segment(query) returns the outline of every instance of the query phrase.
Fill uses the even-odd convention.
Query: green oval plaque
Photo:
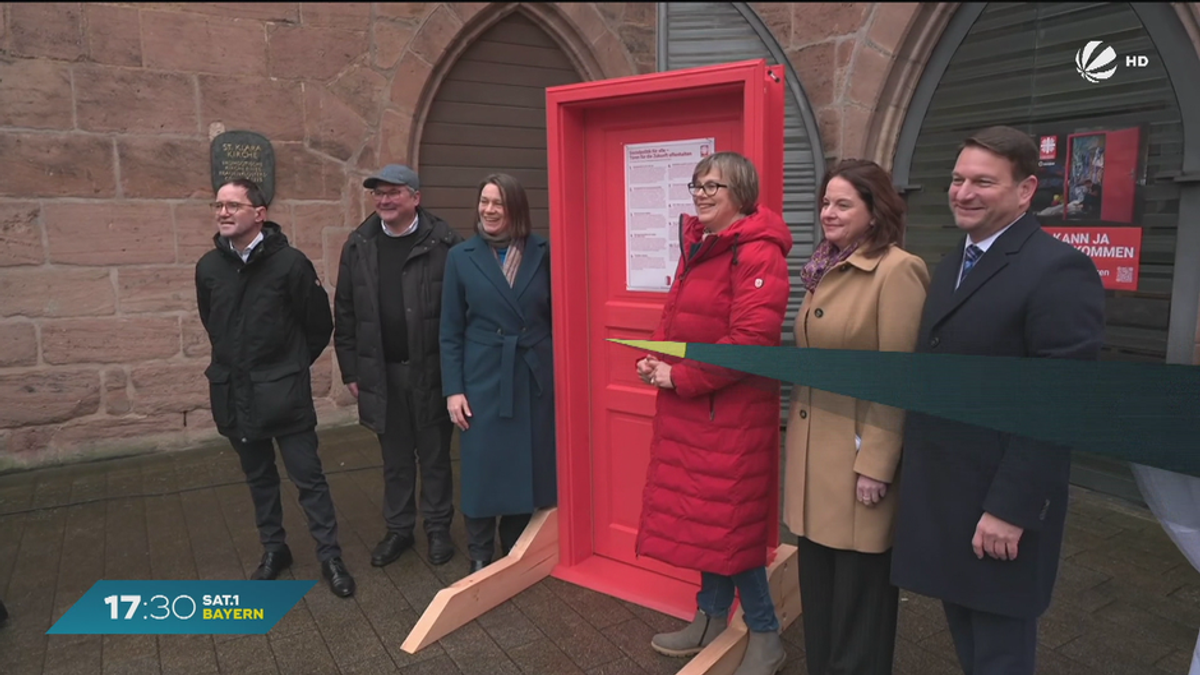
[[[273,148],[269,140],[263,135],[249,131],[227,131],[214,138],[211,143],[211,163],[213,190],[217,190],[227,182],[240,178],[248,178],[259,185],[269,205],[274,197],[275,177],[275,158]]]

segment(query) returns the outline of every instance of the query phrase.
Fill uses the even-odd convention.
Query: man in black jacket
[[[940,599],[963,671],[970,675],[1034,675],[1038,617],[1048,608],[1056,578],[1067,510],[1070,458],[1068,448],[910,411],[906,421],[891,580],[896,586]],[[965,140],[952,173],[948,199],[957,225],[966,234],[936,268],[928,291],[917,347],[923,353],[1096,360],[1104,341],[1105,293],[1095,265],[1085,254],[1047,234],[1028,210],[1037,186],[1038,149],[1031,136],[1011,127],[991,127]]]
[[[255,507],[257,526],[265,552],[252,580],[272,580],[293,561],[283,531],[279,476],[275,463],[273,439],[277,442],[289,476],[298,489],[324,576],[336,596],[349,597],[356,586],[341,557],[334,507],[318,454],[317,419],[312,399],[310,367],[328,345],[333,326],[328,296],[307,257],[289,244],[279,225],[267,220],[266,202],[257,184],[241,178],[221,186],[213,204],[218,228],[214,249],[203,256],[196,265],[197,308],[212,345],[211,363],[205,373],[210,384],[212,414],[219,433],[229,438],[240,459]]]
[[[342,250],[335,296],[336,325],[334,343],[343,381],[358,401],[360,422],[379,436],[384,467],[384,519],[388,532],[373,552],[372,565],[384,566],[399,558],[414,542],[418,463],[421,476],[421,511],[428,540],[430,563],[440,566],[452,558],[454,550],[449,531],[454,512],[450,444],[453,427],[442,395],[439,346],[442,278],[449,249],[463,240],[447,223],[420,207],[419,178],[409,167],[392,164],[364,181],[363,186],[371,191],[377,208],[348,238]]]

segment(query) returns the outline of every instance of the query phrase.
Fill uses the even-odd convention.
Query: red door
[[[696,571],[678,569],[634,553],[650,447],[655,391],[636,378],[637,352],[607,341],[612,338],[646,339],[657,326],[666,294],[664,290],[631,290],[626,196],[635,192],[632,181],[627,185],[626,146],[713,139],[712,147],[696,146],[695,154],[732,150],[745,154],[759,168],[761,202],[778,211],[782,201],[782,85],[762,60],[551,88],[547,90],[548,136],[559,487],[559,563],[552,574],[561,579],[685,619],[693,615],[699,576]],[[685,191],[693,167],[681,161],[667,170],[671,202],[682,209],[690,200]],[[662,247],[664,235],[676,244],[678,213],[673,214],[674,225],[648,240],[635,238],[634,248]],[[639,277],[634,289],[666,286],[675,270],[673,265],[658,285]]]

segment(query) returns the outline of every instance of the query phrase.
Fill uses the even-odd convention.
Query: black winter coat
[[[199,314],[212,344],[211,363],[205,373],[209,381],[212,415],[220,434],[250,441],[282,436],[315,428],[317,420],[312,398],[310,367],[330,342],[332,318],[328,297],[311,262],[302,252],[290,246],[279,225],[268,221],[263,228],[264,238],[244,263],[226,239],[214,235],[215,250],[207,252],[196,264],[196,283]]]
[[[379,215],[374,213],[349,235],[342,249],[335,298],[335,350],[344,383],[357,383],[360,423],[377,434],[384,434],[387,406],[386,368],[380,314],[380,293],[377,238],[383,234]],[[414,411],[419,427],[450,422],[442,390],[439,347],[439,333],[443,276],[449,249],[464,240],[445,221],[419,207],[417,240],[404,265],[403,299],[406,312],[410,367],[415,379],[412,385]]]

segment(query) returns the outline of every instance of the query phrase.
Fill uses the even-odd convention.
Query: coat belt
[[[502,328],[492,331],[478,327],[469,327],[466,332],[466,339],[477,344],[501,347],[501,373],[500,418],[514,418],[514,393],[518,351],[522,360],[529,369],[539,397],[544,389],[538,356],[531,348],[552,336],[549,327],[530,331],[523,329],[519,332],[505,333]]]

